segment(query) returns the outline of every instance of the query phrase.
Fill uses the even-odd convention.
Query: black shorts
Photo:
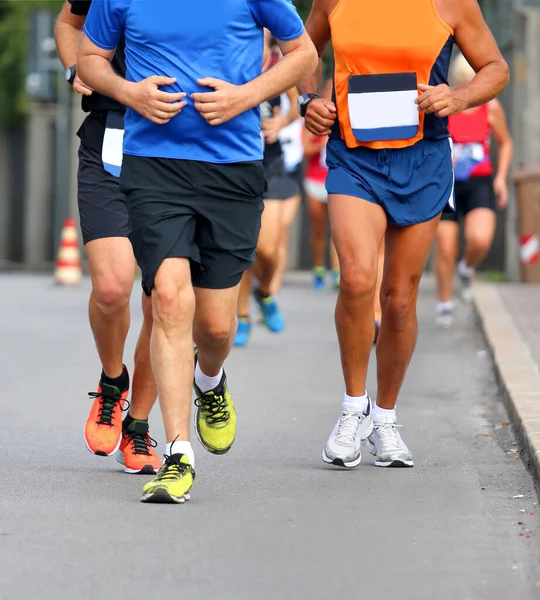
[[[81,142],[78,154],[79,159],[78,172],[78,204],[82,234],[84,244],[97,239],[112,237],[127,237],[130,229],[128,212],[124,196],[120,191],[119,180],[104,169],[100,152],[87,146]]]
[[[266,184],[262,161],[222,164],[216,164],[198,161],[142,157],[124,154],[120,183],[121,190],[125,194],[132,228],[130,236],[136,258],[142,272],[142,285],[146,294],[150,295],[158,268],[165,259],[175,257],[190,258],[193,285],[200,288],[223,289],[233,287],[240,282],[243,273],[254,261],[264,203],[262,199]]]
[[[267,182],[267,190],[264,196],[264,200],[285,200],[299,194],[299,186],[293,177],[285,170],[282,158],[278,158],[264,165]]]
[[[477,177],[471,177],[468,181],[455,183],[455,193],[456,211],[452,210],[449,206],[446,206],[441,216],[441,220],[457,222],[462,219],[471,211],[478,208],[486,208],[495,211],[496,207],[496,200],[493,188],[493,176],[479,176]]]

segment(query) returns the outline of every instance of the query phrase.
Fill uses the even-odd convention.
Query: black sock
[[[123,430],[126,431],[129,427],[133,421],[139,421],[143,422],[148,423],[148,420],[134,419],[128,412],[125,417],[123,421]]]
[[[102,369],[101,381],[106,384],[112,386],[116,387],[122,392],[129,388],[129,375],[124,364],[122,373],[119,377],[113,378],[108,377]]]
[[[271,296],[271,294],[270,293],[264,294],[262,293],[260,288],[258,288],[257,293],[257,294],[261,299],[265,299]]]

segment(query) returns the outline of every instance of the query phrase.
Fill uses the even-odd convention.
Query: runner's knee
[[[414,277],[409,282],[397,288],[393,289],[382,290],[381,300],[383,318],[385,326],[396,331],[403,331],[407,326],[411,318],[415,314],[418,288],[418,281]]]
[[[235,314],[228,315],[224,314],[217,314],[209,318],[197,321],[197,331],[200,344],[200,336],[208,343],[214,345],[222,345],[227,344],[232,337],[236,332],[237,324]]]
[[[353,301],[360,300],[366,298],[372,298],[375,292],[377,275],[375,265],[370,266],[352,261],[342,260],[341,267],[340,293],[346,298]]]
[[[103,273],[93,278],[93,285],[92,294],[97,305],[102,312],[109,313],[114,312],[122,308],[129,303],[131,293],[134,280],[126,277],[123,278],[114,273]]]
[[[171,278],[161,277],[157,276],[155,282],[152,292],[152,300],[153,318],[155,322],[159,322],[165,327],[178,327],[192,322],[195,309],[195,296],[190,282]]]
[[[491,231],[487,231],[477,230],[478,231],[469,232],[466,237],[466,245],[473,248],[478,251],[483,250],[481,251],[487,252],[491,245],[493,235]]]

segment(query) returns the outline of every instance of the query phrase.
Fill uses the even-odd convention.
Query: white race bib
[[[416,73],[405,73],[365,75],[354,75],[349,77],[348,92],[348,106],[351,129],[357,141],[362,142],[400,140],[413,138],[417,135],[419,123],[419,113],[415,100],[418,96]]]
[[[124,123],[123,115],[117,112],[109,111],[107,115],[106,126],[102,149],[102,161],[105,170],[116,177],[120,177],[122,163],[123,153]]]

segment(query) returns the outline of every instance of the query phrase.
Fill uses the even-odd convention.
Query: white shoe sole
[[[325,463],[330,464],[341,467],[349,468],[353,468],[359,465],[361,461],[361,453],[354,460],[346,462],[343,458],[337,457],[333,459],[329,458],[326,453],[324,448],[322,454],[322,459]],[[369,423],[365,432],[361,436],[361,441],[365,441],[372,434],[374,425],[371,415],[369,417]],[[364,426],[364,422],[361,426]]]
[[[445,329],[449,329],[453,324],[453,317],[451,316],[443,315],[445,316],[440,316],[436,317],[435,321],[438,326],[443,328]]]
[[[190,500],[191,498],[189,493],[186,493],[184,496],[180,497],[171,496],[166,490],[161,489],[154,493],[144,494],[141,498],[141,502],[154,503],[164,504],[171,503],[181,504]]]
[[[141,469],[132,469],[125,466],[124,453],[118,449],[114,456],[115,460],[120,464],[124,466],[124,472],[131,474],[145,474],[149,475],[157,473],[152,465],[146,465]]]
[[[89,451],[93,454],[97,456],[111,456],[115,454],[119,449],[122,440],[122,436],[120,434],[120,437],[116,446],[109,454],[107,454],[103,452],[96,452],[92,450],[87,440],[86,435],[86,429],[83,430],[83,435],[86,446]]]
[[[323,450],[322,459],[325,463],[330,464],[341,467],[349,468],[353,468],[359,465],[361,461],[361,453],[358,458],[352,461],[346,462],[341,458],[337,457],[333,459],[331,459],[326,455],[325,450]]]
[[[375,458],[374,465],[378,467],[402,468],[413,467],[415,462],[412,460],[406,460],[398,459],[391,461],[381,461]],[[369,451],[372,455],[376,457],[376,448],[370,441],[366,441],[366,445]]]

